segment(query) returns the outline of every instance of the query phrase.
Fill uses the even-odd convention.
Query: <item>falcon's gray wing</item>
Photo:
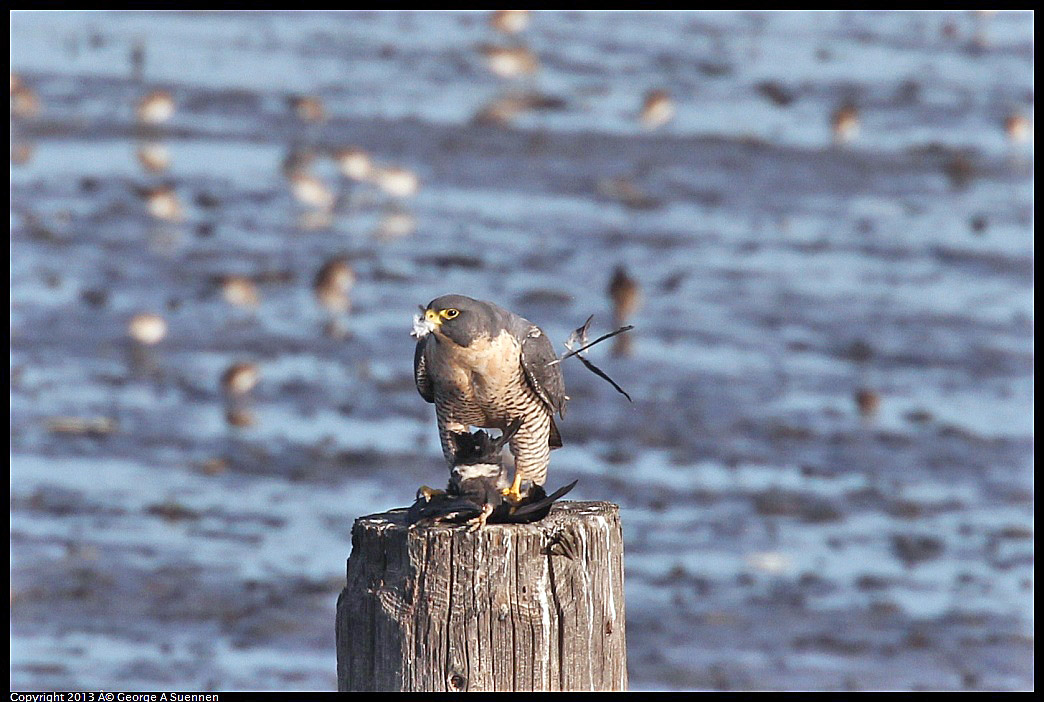
[[[420,395],[429,403],[434,403],[434,390],[426,369],[424,350],[427,339],[423,338],[417,341],[414,358],[414,377],[416,386]]]
[[[521,364],[529,385],[551,411],[564,415],[565,402],[568,398],[565,393],[564,381],[560,364],[551,362],[557,361],[557,356],[550,341],[538,327],[532,326],[522,340],[521,347]]]

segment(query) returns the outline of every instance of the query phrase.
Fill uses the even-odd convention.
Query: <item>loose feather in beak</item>
[[[434,331],[435,326],[426,315],[426,311],[424,307],[420,307],[420,313],[414,315],[411,336],[419,340],[425,337],[430,333]]]

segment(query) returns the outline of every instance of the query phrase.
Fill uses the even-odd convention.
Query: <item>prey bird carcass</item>
[[[454,434],[457,453],[446,491],[423,487],[418,490],[416,501],[408,513],[408,523],[413,524],[439,522],[466,524],[470,530],[476,530],[488,523],[526,523],[538,521],[548,514],[553,503],[575,487],[576,480],[548,496],[541,486],[534,486],[519,502],[509,501],[503,493],[508,482],[503,460],[502,449],[520,427],[522,422],[516,419],[501,436],[495,439],[481,429],[469,434]]]

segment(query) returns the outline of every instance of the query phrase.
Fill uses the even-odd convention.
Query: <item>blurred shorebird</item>
[[[508,79],[534,74],[539,68],[539,62],[535,55],[525,47],[501,47],[486,45],[479,49],[484,57],[488,68],[493,74],[501,78]]]
[[[239,362],[233,364],[224,371],[221,377],[221,386],[226,397],[233,398],[247,396],[256,386],[261,378],[258,364],[250,362]]]
[[[411,170],[400,167],[377,167],[372,170],[371,180],[376,186],[388,195],[398,198],[406,198],[414,196],[418,192],[420,182],[418,176]]]
[[[612,303],[614,319],[617,327],[623,327],[637,310],[641,303],[641,291],[638,282],[627,273],[625,266],[618,264],[607,288],[607,292]],[[633,341],[630,334],[622,334],[615,337],[612,349],[613,355],[619,357],[628,356],[632,353]]]
[[[255,418],[249,407],[249,394],[259,382],[260,372],[257,364],[248,362],[233,363],[220,377],[221,388],[225,399],[225,416],[227,424],[237,427],[246,427],[255,424]]]
[[[620,326],[626,325],[631,317],[637,310],[641,302],[641,292],[638,282],[628,274],[625,266],[619,264],[615,269],[613,275],[607,288],[607,292],[612,302],[615,325]]]
[[[322,210],[331,210],[337,199],[332,190],[319,178],[311,174],[299,171],[290,175],[291,186],[294,197],[303,205]]]
[[[237,275],[228,275],[221,278],[221,290],[223,299],[229,304],[235,307],[250,309],[256,308],[260,303],[260,295],[254,282],[248,277]]]
[[[670,95],[664,90],[651,90],[645,96],[640,113],[640,119],[645,128],[652,130],[656,129],[670,122],[675,114],[675,105]]]
[[[176,222],[182,220],[182,207],[174,188],[169,185],[162,185],[152,188],[144,188],[139,191],[145,201],[147,209],[150,215],[157,219],[165,221]]]
[[[241,406],[237,403],[226,404],[225,417],[226,421],[230,426],[239,427],[249,427],[256,424],[256,419],[252,411],[247,407]]]
[[[858,110],[854,104],[850,102],[846,102],[839,106],[832,115],[831,124],[835,144],[841,145],[846,144],[852,140],[858,135],[859,129],[859,114]]]
[[[25,165],[31,160],[35,150],[34,144],[30,142],[13,142],[10,147],[11,151],[10,161],[14,165]]]
[[[1029,119],[1019,113],[1016,112],[1011,114],[1005,119],[1004,126],[1005,132],[1011,144],[1020,144],[1029,141],[1032,136],[1032,124]]]
[[[854,397],[858,411],[863,418],[868,418],[872,417],[877,413],[880,403],[880,397],[878,393],[872,390],[865,388],[857,390]]]
[[[374,237],[383,240],[391,240],[405,237],[410,235],[415,231],[417,222],[415,217],[407,211],[397,209],[393,209],[382,215],[374,231]]]
[[[980,50],[988,48],[990,43],[989,35],[989,31],[990,20],[997,14],[998,10],[975,10],[975,27],[971,44],[972,48]]]
[[[326,118],[326,113],[324,105],[321,99],[315,96],[307,95],[301,96],[293,96],[288,99],[288,103],[291,108],[299,120],[308,124],[314,124],[323,122]]]
[[[306,148],[291,148],[286,155],[281,163],[281,172],[287,179],[291,179],[296,174],[306,173],[316,159],[316,155],[313,150]]]
[[[133,316],[128,324],[128,333],[132,339],[142,345],[151,346],[157,344],[164,339],[167,333],[167,323],[160,315],[152,313],[140,313]]]
[[[489,20],[490,26],[497,31],[511,35],[516,34],[526,29],[530,20],[530,10],[497,10],[492,13]]]
[[[175,105],[172,94],[166,90],[157,90],[148,94],[139,102],[136,113],[139,121],[144,124],[157,125],[166,122],[174,115]]]
[[[566,106],[566,101],[559,97],[533,92],[527,92],[518,94],[506,95],[499,97],[482,107],[474,116],[472,121],[476,124],[485,124],[508,125],[518,116],[528,111],[539,110],[561,109]]]
[[[483,124],[508,125],[519,115],[526,111],[527,107],[524,101],[514,96],[507,96],[498,98],[482,107],[474,116],[472,121],[476,124]]]
[[[145,142],[139,145],[137,152],[137,157],[139,162],[146,171],[154,173],[166,171],[169,167],[171,162],[169,151],[164,144],[157,142]]]
[[[330,314],[343,314],[350,309],[349,291],[355,283],[356,277],[346,257],[338,256],[327,261],[319,270],[314,281],[313,290],[317,300]]]
[[[362,182],[369,180],[374,174],[374,165],[370,154],[358,147],[348,147],[338,150],[334,155],[334,159],[337,163],[341,173],[351,181]]]
[[[25,84],[17,74],[11,73],[10,111],[12,116],[22,119],[30,119],[37,116],[40,111],[40,102],[35,92]]]
[[[943,171],[954,189],[961,189],[967,186],[975,175],[975,166],[967,154],[959,151],[953,154],[943,165]]]

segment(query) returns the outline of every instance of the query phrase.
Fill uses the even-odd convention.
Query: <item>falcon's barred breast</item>
[[[516,471],[511,493],[517,498],[524,479],[541,486],[545,483],[551,449],[563,445],[552,415],[563,413],[567,399],[561,369],[551,342],[540,328],[523,318],[492,303],[458,295],[447,295],[431,301],[415,324],[415,332],[419,338],[414,357],[415,382],[421,397],[435,405],[441,443],[446,460],[452,465],[455,457],[454,433],[467,433],[469,426],[504,430],[518,418],[522,425],[509,443],[515,457]]]

